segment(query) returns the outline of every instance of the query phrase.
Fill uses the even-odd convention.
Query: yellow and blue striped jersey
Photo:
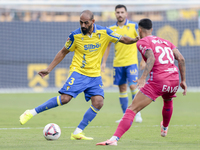
[[[94,24],[94,29],[92,34],[90,35],[84,35],[81,30],[81,28],[79,28],[70,34],[68,39],[65,44],[65,48],[69,50],[70,51],[74,51],[74,55],[70,67],[70,72],[76,71],[77,72],[84,75],[91,77],[95,77],[100,76],[101,68],[101,61],[105,51],[110,41],[111,42],[116,43],[120,40],[121,36],[110,29],[106,27],[104,27]]]
[[[128,66],[134,64],[138,64],[137,51],[136,43],[127,45],[119,42],[115,44],[115,56],[113,62],[113,66],[115,67],[119,67]],[[117,23],[109,27],[110,29],[119,34],[123,36],[127,36],[133,38],[137,37],[138,35],[138,31],[137,33],[138,28],[138,24],[134,22],[128,20],[127,19],[125,23],[122,27],[117,25]]]

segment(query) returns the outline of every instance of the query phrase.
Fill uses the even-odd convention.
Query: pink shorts
[[[155,101],[157,97],[162,96],[163,99],[169,99],[177,96],[174,94],[177,92],[179,85],[179,80],[172,80],[168,81],[170,80],[165,81],[161,80],[162,81],[148,81],[143,88],[140,89],[141,92],[145,95],[150,98],[154,101]]]

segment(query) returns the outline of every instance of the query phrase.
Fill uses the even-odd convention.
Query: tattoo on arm
[[[178,49],[174,49],[176,50],[173,50],[174,56],[177,61],[178,59],[178,65],[180,72],[182,82],[183,81],[185,81],[186,80],[185,75],[186,75],[185,60],[181,53],[180,53]]]
[[[179,55],[177,50],[176,49],[173,51],[175,59],[178,60],[179,59]]]
[[[144,55],[147,59],[145,68],[144,69],[144,73],[143,71],[142,77],[146,79],[146,78],[150,72],[153,67],[155,60],[154,54],[153,54],[152,50],[146,50],[145,55]]]

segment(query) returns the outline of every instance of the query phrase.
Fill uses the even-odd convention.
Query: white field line
[[[42,129],[45,127],[25,127],[23,128],[0,128],[0,130],[21,130],[36,129]],[[135,128],[140,127],[146,127],[144,128],[149,127],[158,127],[161,125],[132,125],[132,127],[137,127]],[[171,126],[174,127],[193,127],[200,126],[200,125],[195,125],[197,124],[193,125],[170,125],[171,128]],[[111,126],[89,126],[86,128],[108,128]],[[70,127],[61,127],[64,128],[76,128],[76,126],[72,126]]]

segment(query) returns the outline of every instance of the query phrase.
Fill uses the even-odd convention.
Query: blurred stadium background
[[[88,9],[94,12],[96,23],[103,26],[108,26],[116,22],[114,11],[114,7],[118,4],[122,4],[126,5],[129,13],[128,19],[136,22],[145,17],[150,18],[153,22],[154,26],[154,30],[153,34],[169,40],[175,44],[184,56],[186,60],[187,74],[186,73],[188,87],[192,91],[200,91],[200,65],[199,61],[200,55],[200,1],[186,0],[146,0],[140,2],[135,0],[83,0],[85,1],[75,0],[71,1],[67,0],[42,0],[38,1],[32,0],[0,0],[0,73],[0,93],[11,92],[45,92],[58,90],[66,80],[73,53],[71,53],[51,72],[49,76],[43,79],[37,75],[38,71],[47,67],[47,66],[53,59],[56,54],[64,45],[68,37],[69,33],[79,27],[79,16],[81,11]],[[102,74],[105,89],[112,90],[117,89],[112,84],[112,65],[114,53],[113,46],[108,59],[106,72]],[[138,53],[139,61],[141,60],[141,56]],[[141,71],[138,73],[141,75]]]

